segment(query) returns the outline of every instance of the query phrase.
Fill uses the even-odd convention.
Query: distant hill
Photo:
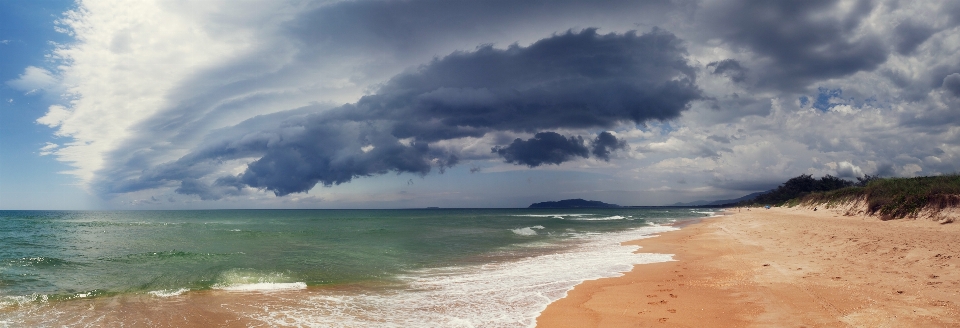
[[[722,205],[731,204],[754,199],[761,195],[771,192],[772,191],[763,191],[749,194],[739,198],[733,199],[711,201],[701,200],[691,202],[684,203],[680,202],[676,203],[668,206],[715,206]]]
[[[605,203],[600,201],[593,201],[581,199],[566,199],[568,200],[555,201],[541,202],[532,204],[527,208],[618,208],[622,206],[618,205]]]
[[[814,178],[809,174],[804,174],[790,179],[776,188],[751,200],[743,201],[741,205],[780,205],[794,199],[798,199],[811,193],[824,192],[841,189],[857,185],[857,183],[829,175],[829,174],[819,179]],[[865,184],[870,181],[879,178],[874,176],[866,176],[862,178],[858,178],[860,184]]]

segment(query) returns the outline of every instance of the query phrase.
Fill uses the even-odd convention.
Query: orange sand
[[[589,281],[577,286],[567,297],[550,305],[537,320],[540,327],[960,327],[960,224],[941,225],[931,221],[905,220],[883,221],[867,217],[846,217],[833,212],[775,208],[770,210],[755,209],[704,221],[658,237],[631,242],[642,246],[641,252],[674,253],[677,261],[639,265],[622,277]]]

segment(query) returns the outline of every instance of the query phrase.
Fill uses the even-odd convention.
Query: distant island
[[[605,203],[600,201],[595,201],[580,199],[566,199],[568,200],[555,201],[541,202],[532,204],[527,208],[618,208],[622,206],[618,205]]]

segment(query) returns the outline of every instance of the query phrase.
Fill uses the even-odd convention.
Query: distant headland
[[[580,199],[566,199],[568,200],[540,202],[532,204],[527,208],[617,208],[621,207],[620,205],[604,203],[605,202]]]

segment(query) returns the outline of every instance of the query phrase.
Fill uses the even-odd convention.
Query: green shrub
[[[924,207],[931,206],[937,209],[960,206],[960,175],[953,174],[949,175],[908,178],[872,178],[862,187],[850,187],[827,192],[809,194],[803,197],[801,202],[805,204],[825,204],[830,205],[865,198],[867,205],[867,214],[880,216],[883,220],[903,218],[916,215]]]

